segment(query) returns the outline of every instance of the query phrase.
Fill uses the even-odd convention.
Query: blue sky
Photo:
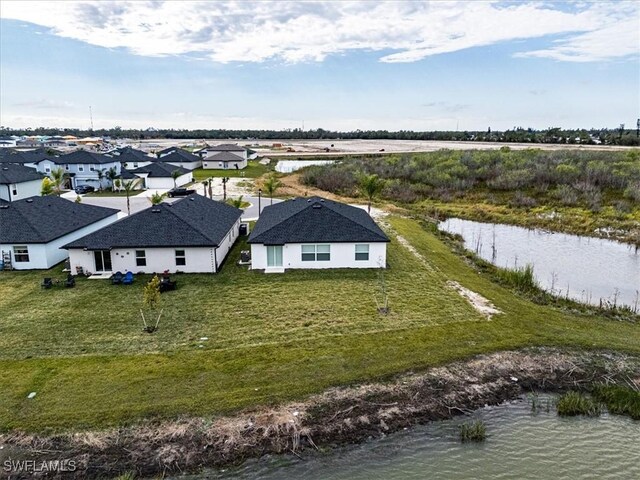
[[[614,127],[623,122],[631,127],[640,114],[640,8],[637,2],[596,3],[334,2],[277,3],[221,2],[16,2],[0,0],[0,125],[12,127],[88,127],[91,104],[95,127],[256,128],[314,128],[337,129],[439,130],[525,127]]]

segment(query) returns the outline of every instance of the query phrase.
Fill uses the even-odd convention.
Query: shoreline
[[[595,383],[635,383],[640,389],[640,358],[614,352],[564,351],[552,348],[536,348],[490,354],[431,368],[420,374],[406,373],[387,383],[374,383],[334,388],[300,402],[243,411],[232,416],[212,418],[183,418],[173,421],[144,421],[132,426],[99,431],[59,434],[51,436],[13,432],[0,434],[0,465],[8,460],[73,461],[74,471],[58,471],[53,478],[112,478],[127,472],[135,472],[136,476],[148,477],[160,474],[197,472],[204,468],[228,467],[267,454],[292,453],[302,457],[306,451],[333,448],[362,442],[413,426],[469,413],[486,405],[496,405],[532,391],[556,393],[568,390],[586,390]]]

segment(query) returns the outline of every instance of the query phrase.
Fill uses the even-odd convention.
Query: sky
[[[511,128],[615,128],[621,123],[633,128],[640,115],[640,2],[444,2],[397,1],[391,2],[108,1],[30,1],[0,0],[0,126],[16,128],[55,127],[90,128],[90,106],[95,128],[180,128],[372,130],[501,130]]]

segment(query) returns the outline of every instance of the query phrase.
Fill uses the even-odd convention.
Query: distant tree
[[[56,168],[51,171],[50,178],[52,185],[52,189],[55,194],[59,196],[61,195],[63,186],[65,182],[66,178],[65,171],[61,168]]]
[[[368,213],[370,214],[371,205],[374,198],[378,196],[381,192],[385,185],[385,181],[379,178],[378,175],[374,174],[368,175],[364,174],[360,176],[359,185],[359,194],[367,198],[368,204]]]
[[[130,179],[132,180],[123,181],[122,183],[122,187],[125,193],[127,206],[128,215],[130,215],[130,196],[131,194],[135,189],[140,180],[141,179]]]
[[[239,209],[242,208],[243,204],[244,204],[243,197],[242,195],[235,199],[231,198],[229,200],[229,204],[234,207]]]
[[[97,169],[96,171],[98,178],[98,182],[99,182],[98,186],[98,190],[101,191],[102,189],[102,181],[105,177],[105,169]]]
[[[275,175],[276,174],[271,174],[265,181],[263,185],[265,191],[269,196],[271,200],[269,204],[273,205],[273,197],[276,192],[282,185],[282,184]]]
[[[112,192],[115,188],[115,183],[114,183],[117,177],[117,172],[115,167],[111,167],[106,173],[106,178],[110,181],[112,190]]]
[[[53,186],[53,182],[47,177],[46,177],[42,180],[41,189],[41,195],[44,196],[52,195],[54,193]]]
[[[171,176],[174,182],[174,188],[178,187],[177,186],[177,179],[183,174],[179,171],[181,170],[174,170],[173,172],[172,170]]]

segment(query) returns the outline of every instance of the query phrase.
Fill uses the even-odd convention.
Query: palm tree
[[[46,177],[42,179],[41,190],[41,195],[43,196],[47,196],[52,194],[53,192],[53,184],[51,180],[47,177]]]
[[[271,201],[271,205],[273,205],[273,196],[278,189],[280,188],[282,184],[275,175],[276,174],[271,174],[264,183],[263,186],[266,192],[270,197]]]
[[[98,178],[99,185],[98,186],[98,190],[101,191],[102,189],[102,181],[105,177],[105,170],[103,169],[97,169],[96,171]]]
[[[53,191],[56,195],[60,196],[62,192],[62,188],[66,180],[65,171],[61,168],[57,168],[52,170],[50,175],[51,185]]]
[[[157,205],[163,202],[164,199],[166,194],[160,194],[158,191],[150,196],[149,199],[152,205]]]
[[[181,170],[174,170],[173,172],[172,170],[171,176],[174,182],[174,188],[177,188],[177,178],[178,178],[183,174],[179,171]]]
[[[117,172],[115,167],[111,167],[106,173],[106,174],[107,179],[111,182],[111,186],[113,192],[114,190],[115,185],[114,183],[117,177]]]
[[[242,195],[235,199],[230,198],[228,203],[232,206],[236,208],[241,209],[244,202],[243,201],[243,197]]]
[[[131,192],[135,189],[140,179],[130,179],[132,180],[122,181],[122,186],[126,196],[127,206],[128,215],[130,215],[130,196]]]
[[[385,182],[384,180],[379,178],[376,174],[368,175],[364,174],[360,177],[359,184],[359,193],[368,199],[368,212],[370,215],[371,204],[373,200],[382,190],[384,188]]]
[[[204,181],[202,182],[204,194],[205,199],[207,196],[207,186],[208,182],[207,181]]]

